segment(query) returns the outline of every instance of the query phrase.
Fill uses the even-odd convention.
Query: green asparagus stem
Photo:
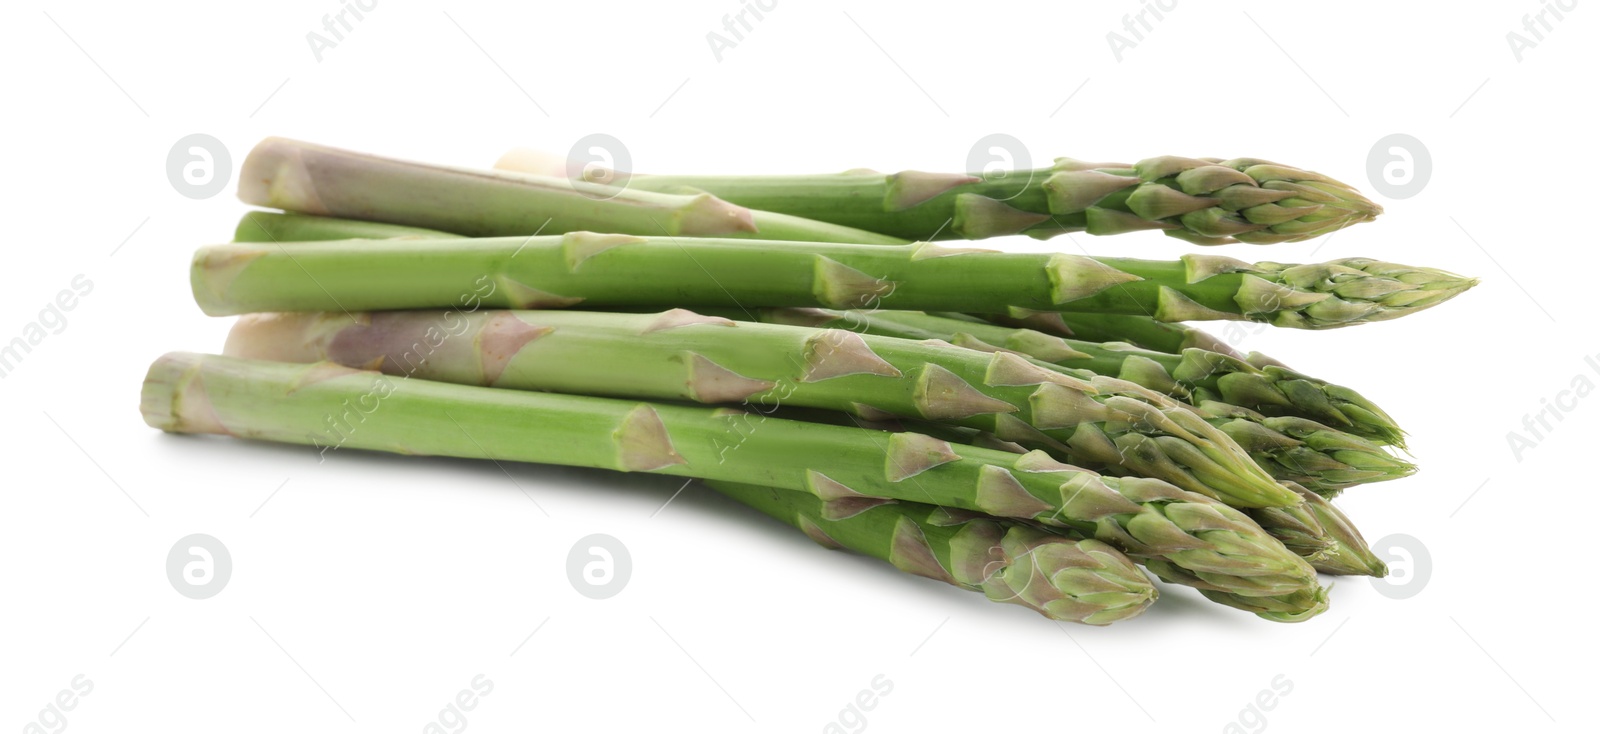
[[[1273,364],[1254,365],[1246,359],[1190,347],[1177,356],[1115,342],[1099,343],[1058,337],[1028,329],[1020,329],[914,312],[883,311],[853,317],[876,325],[867,327],[871,333],[887,333],[897,325],[912,328],[923,338],[940,338],[970,348],[1010,350],[1061,366],[1112,375],[1174,396],[1200,407],[1213,407],[1218,416],[1236,415],[1235,406],[1267,416],[1289,416],[1313,420],[1354,434],[1393,445],[1403,445],[1404,433],[1382,409],[1355,391]],[[1295,427],[1294,432],[1308,433],[1316,427]]]
[[[1127,315],[1038,311],[1018,308],[1004,314],[992,314],[967,318],[1003,325],[1034,330],[1057,336],[1093,342],[1125,342],[1147,349],[1180,355],[1185,349],[1196,348],[1246,359],[1226,342],[1198,328],[1181,323],[1162,322],[1145,315]],[[958,314],[942,313],[938,315],[954,317]]]
[[[1263,596],[1309,593],[1318,588],[1314,570],[1238,511],[1212,499],[1148,478],[1106,478],[1052,461],[1042,451],[1024,455],[950,444],[930,437],[767,418],[738,411],[394,379],[382,374],[325,363],[300,365],[171,352],[154,363],[144,383],[142,409],[147,424],[174,433],[212,433],[330,448],[347,448],[583,466],[744,482],[811,493],[827,501],[830,512],[846,517],[888,499],[914,501],[1073,528],[1137,557],[1165,559],[1215,586]]]
[[[236,228],[234,242],[291,242],[360,239],[388,239],[399,238],[422,239],[450,237],[449,233],[405,226],[339,218],[277,212],[251,211],[243,216]]]
[[[736,322],[675,308],[657,315],[571,311],[408,311],[350,315],[342,313],[293,313],[245,316],[234,327],[225,350],[229,356],[301,363],[327,361],[399,375],[464,384],[631,398],[741,404],[764,413],[781,404],[850,412],[867,418],[906,416],[966,425],[1128,469],[1244,508],[1300,504],[1302,500],[1279,485],[1226,435],[1167,397],[1111,377],[1080,378],[1037,367],[1008,352],[989,354],[943,344],[784,325]]]
[[[1351,187],[1322,175],[1256,159],[1199,159],[1165,156],[1130,164],[1085,162],[1060,157],[1051,167],[988,177],[978,174],[943,174],[912,171],[890,174],[860,169],[838,174],[783,176],[720,176],[648,175],[606,171],[605,177],[628,189],[678,193],[701,192],[756,209],[780,212],[910,239],[978,239],[1019,233],[1045,239],[1067,231],[1107,235],[1152,228],[1204,246],[1238,241],[1260,244],[1306,240],[1375,217],[1383,210]],[[503,170],[526,169],[530,156],[513,151],[495,165]]]
[[[239,196],[245,203],[305,214],[349,218],[431,229],[472,236],[521,236],[589,230],[644,235],[710,236],[899,245],[900,239],[777,213],[753,211],[706,194],[680,195],[624,190],[564,178],[456,168],[384,158],[280,138],[266,138],[253,149],[241,166]]]
[[[1101,625],[1137,616],[1157,598],[1157,591],[1148,578],[1126,556],[1102,542],[1090,539],[1075,540],[1033,527],[948,508],[901,502],[874,506],[850,517],[830,518],[825,503],[811,494],[739,483],[708,481],[709,486],[721,493],[800,530],[817,543],[832,549],[847,548],[888,562],[903,571],[980,592],[994,601],[1026,606],[1051,619]]]
[[[262,311],[407,309],[453,305],[477,285],[497,286],[481,300],[492,307],[534,308],[662,305],[726,307],[810,306],[994,312],[1013,306],[1123,313],[1153,311],[1160,320],[1253,319],[1296,328],[1325,328],[1393,318],[1442,302],[1476,283],[1444,272],[1355,259],[1312,265],[1249,264],[1212,256],[1189,255],[1176,262],[955,250],[928,243],[899,246],[799,243],[572,233],[559,237],[311,242],[294,245],[238,243],[205,247],[196,254],[191,276],[197,301],[212,316]]]

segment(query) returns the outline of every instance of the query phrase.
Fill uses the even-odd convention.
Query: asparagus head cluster
[[[1158,593],[1148,577],[1115,548],[1094,539],[1075,539],[1024,524],[944,507],[894,502],[874,505],[854,515],[844,516],[829,512],[824,501],[811,494],[731,482],[711,481],[706,483],[717,491],[797,528],[823,547],[852,550],[887,561],[900,570],[984,593],[990,600],[1027,606],[1051,618],[1100,625],[1136,616],[1156,600]]]

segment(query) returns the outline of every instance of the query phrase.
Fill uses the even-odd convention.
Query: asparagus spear
[[[1062,448],[1070,455],[1118,465],[1242,507],[1300,504],[1226,435],[1167,397],[1117,379],[1098,376],[1082,379],[1034,366],[1007,352],[988,354],[949,345],[785,325],[741,323],[675,308],[657,315],[571,311],[383,312],[351,316],[341,313],[260,314],[241,318],[228,338],[227,355],[290,362],[330,361],[352,367],[376,367],[387,373],[464,384],[619,397],[741,404],[763,412],[782,404],[844,411],[870,418],[888,415],[951,422]]]
[[[1213,406],[1219,415],[1234,415],[1236,406],[1268,416],[1292,416],[1312,420],[1391,445],[1402,445],[1404,433],[1382,409],[1357,392],[1274,364],[1253,364],[1245,359],[1191,347],[1176,355],[1114,343],[1100,343],[1064,338],[1028,329],[1001,326],[915,312],[883,311],[848,316],[854,323],[840,327],[912,338],[940,338],[970,348],[1010,350],[1064,367],[1115,376],[1170,394],[1201,407]],[[896,331],[897,327],[914,331]]]
[[[753,211],[706,194],[680,195],[624,190],[564,178],[456,168],[390,159],[280,138],[266,138],[253,149],[241,166],[239,196],[246,203],[306,214],[367,220],[474,236],[509,236],[589,230],[646,235],[758,237],[765,239],[898,244],[900,239],[777,213]]]
[[[908,502],[878,505],[848,517],[830,517],[824,502],[811,494],[731,482],[707,481],[709,486],[721,493],[800,530],[817,543],[832,549],[845,548],[892,563],[899,570],[980,592],[994,601],[1027,606],[1051,619],[1101,625],[1137,616],[1157,598],[1157,591],[1148,578],[1126,556],[1102,542],[1090,539],[1076,540],[1025,525],[958,510]]]
[[[1011,306],[1120,313],[1154,312],[1159,320],[1252,319],[1295,328],[1326,328],[1393,318],[1445,301],[1476,282],[1440,271],[1355,259],[1309,265],[1252,264],[1211,256],[1189,255],[1176,262],[955,250],[928,243],[899,246],[775,242],[571,233],[567,236],[297,243],[294,247],[240,243],[203,247],[195,256],[192,278],[196,298],[209,315],[265,311],[406,309],[452,305],[477,284],[500,286],[481,300],[493,307],[635,306],[669,304],[686,307],[819,306],[993,312]]]
[[[945,174],[910,171],[891,174],[859,169],[838,174],[779,176],[646,175],[604,171],[605,178],[629,189],[663,192],[704,192],[753,209],[775,211],[910,239],[951,238],[977,239],[1022,233],[1043,239],[1075,230],[1102,236],[1152,228],[1198,244],[1211,245],[1238,241],[1260,244],[1306,240],[1377,216],[1383,210],[1349,186],[1322,175],[1257,159],[1199,159],[1165,156],[1132,163],[1089,163],[1061,157],[1050,167],[985,178],[982,174]],[[529,170],[539,158],[514,150],[495,165],[502,170]]]
[[[1181,323],[1160,322],[1148,316],[1054,311],[1039,311],[1013,306],[1006,314],[971,315],[952,312],[937,312],[933,314],[974,323],[991,323],[1035,330],[1058,336],[1093,342],[1128,342],[1147,349],[1175,354],[1194,348],[1236,357],[1258,367],[1285,365],[1257,351],[1244,356],[1225,342],[1200,329]],[[250,212],[241,220],[235,240],[239,242],[313,241],[353,238],[365,239],[447,237],[445,232],[369,222],[284,213]]]
[[[752,483],[815,494],[838,516],[848,516],[889,499],[915,501],[1074,528],[1136,557],[1166,559],[1211,584],[1261,596],[1294,594],[1318,588],[1314,570],[1236,509],[1151,478],[1106,478],[1055,462],[1041,452],[1024,455],[950,444],[930,437],[759,417],[736,411],[405,380],[326,363],[299,365],[172,352],[153,363],[143,387],[142,411],[148,425],[171,432],[220,434],[333,448],[344,447],[412,454],[488,458],[659,473]]]

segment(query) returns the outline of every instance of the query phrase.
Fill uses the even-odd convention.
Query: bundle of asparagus
[[[1476,283],[1446,272],[1359,258],[1300,266],[1191,254],[1174,263],[1071,255],[1027,255],[903,240],[930,229],[955,237],[1158,229],[1201,243],[1294,241],[1375,217],[1379,208],[1327,177],[1261,161],[1157,158],[1131,166],[1069,162],[993,184],[978,177],[912,173],[760,178],[617,176],[622,188],[525,172],[448,169],[269,138],[243,164],[240,198],[284,211],[247,213],[230,243],[200,248],[190,269],[194,299],[208,315],[240,315],[221,356],[170,353],[152,365],[142,390],[145,421],[165,431],[218,434],[337,448],[551,463],[699,477],[718,492],[794,526],[824,546],[847,549],[1062,620],[1101,625],[1138,615],[1158,597],[1150,577],[1195,588],[1209,599],[1277,621],[1302,621],[1325,611],[1329,599],[1316,574],[1386,574],[1351,522],[1327,499],[1353,486],[1409,476],[1416,468],[1384,447],[1401,447],[1404,434],[1388,414],[1356,391],[1294,370],[1262,354],[1241,355],[1182,321],[1239,318],[1314,330],[1395,318],[1439,304]]]

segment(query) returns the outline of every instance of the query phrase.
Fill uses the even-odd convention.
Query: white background
[[[1594,321],[1594,9],[1581,3],[1536,41],[1522,23],[1541,3],[1180,3],[1117,60],[1106,41],[1142,3],[856,3],[782,1],[718,62],[705,39],[742,0],[592,4],[380,3],[318,62],[305,40],[337,0],[262,3],[10,2],[0,14],[0,89],[7,135],[0,341],[17,336],[80,273],[94,288],[1,384],[0,544],[6,596],[0,638],[0,731],[23,731],[79,674],[94,685],[64,717],[73,731],[422,731],[480,673],[495,686],[465,718],[476,731],[666,728],[702,731],[823,731],[880,674],[893,687],[863,719],[844,713],[842,730],[1049,729],[1143,731],[1384,731],[1423,725],[1451,731],[1577,731],[1594,718],[1586,661],[1593,657],[1593,455],[1600,398],[1581,399],[1518,461],[1506,436],[1575,381],[1600,382],[1583,356],[1600,352]],[[1288,262],[1362,255],[1480,275],[1484,285],[1443,307],[1404,320],[1320,333],[1249,329],[1234,341],[1370,395],[1411,430],[1418,477],[1351,490],[1340,502],[1373,541],[1399,532],[1419,539],[1432,561],[1410,563],[1420,594],[1396,601],[1360,577],[1337,581],[1331,612],[1303,625],[1274,625],[1171,587],[1144,617],[1104,629],[1067,625],[833,551],[693,485],[667,504],[681,479],[341,452],[320,465],[311,449],[161,435],[140,422],[137,391],[147,364],[166,350],[217,351],[230,321],[202,316],[187,293],[191,249],[227,239],[244,207],[227,191],[204,201],[179,196],[164,173],[172,143],[197,131],[221,139],[237,162],[268,134],[435,162],[485,166],[512,145],[564,151],[590,132],[622,139],[640,171],[727,173],[961,169],[979,137],[1002,132],[1025,142],[1034,159],[1128,160],[1164,154],[1263,157],[1321,171],[1372,192],[1366,157],[1383,135],[1409,133],[1427,146],[1432,180],[1376,221],[1312,242],[1218,252]],[[614,535],[631,551],[633,576],[619,595],[599,602],[576,594],[565,573],[568,549],[591,532]],[[180,597],[165,576],[168,549],[192,532],[225,542],[235,565],[227,587],[207,601]],[[1146,234],[998,245],[1167,258],[1191,250],[1175,240]],[[1293,687],[1271,710],[1247,709],[1280,676]],[[1536,43],[1517,60],[1506,38],[1514,30]]]

